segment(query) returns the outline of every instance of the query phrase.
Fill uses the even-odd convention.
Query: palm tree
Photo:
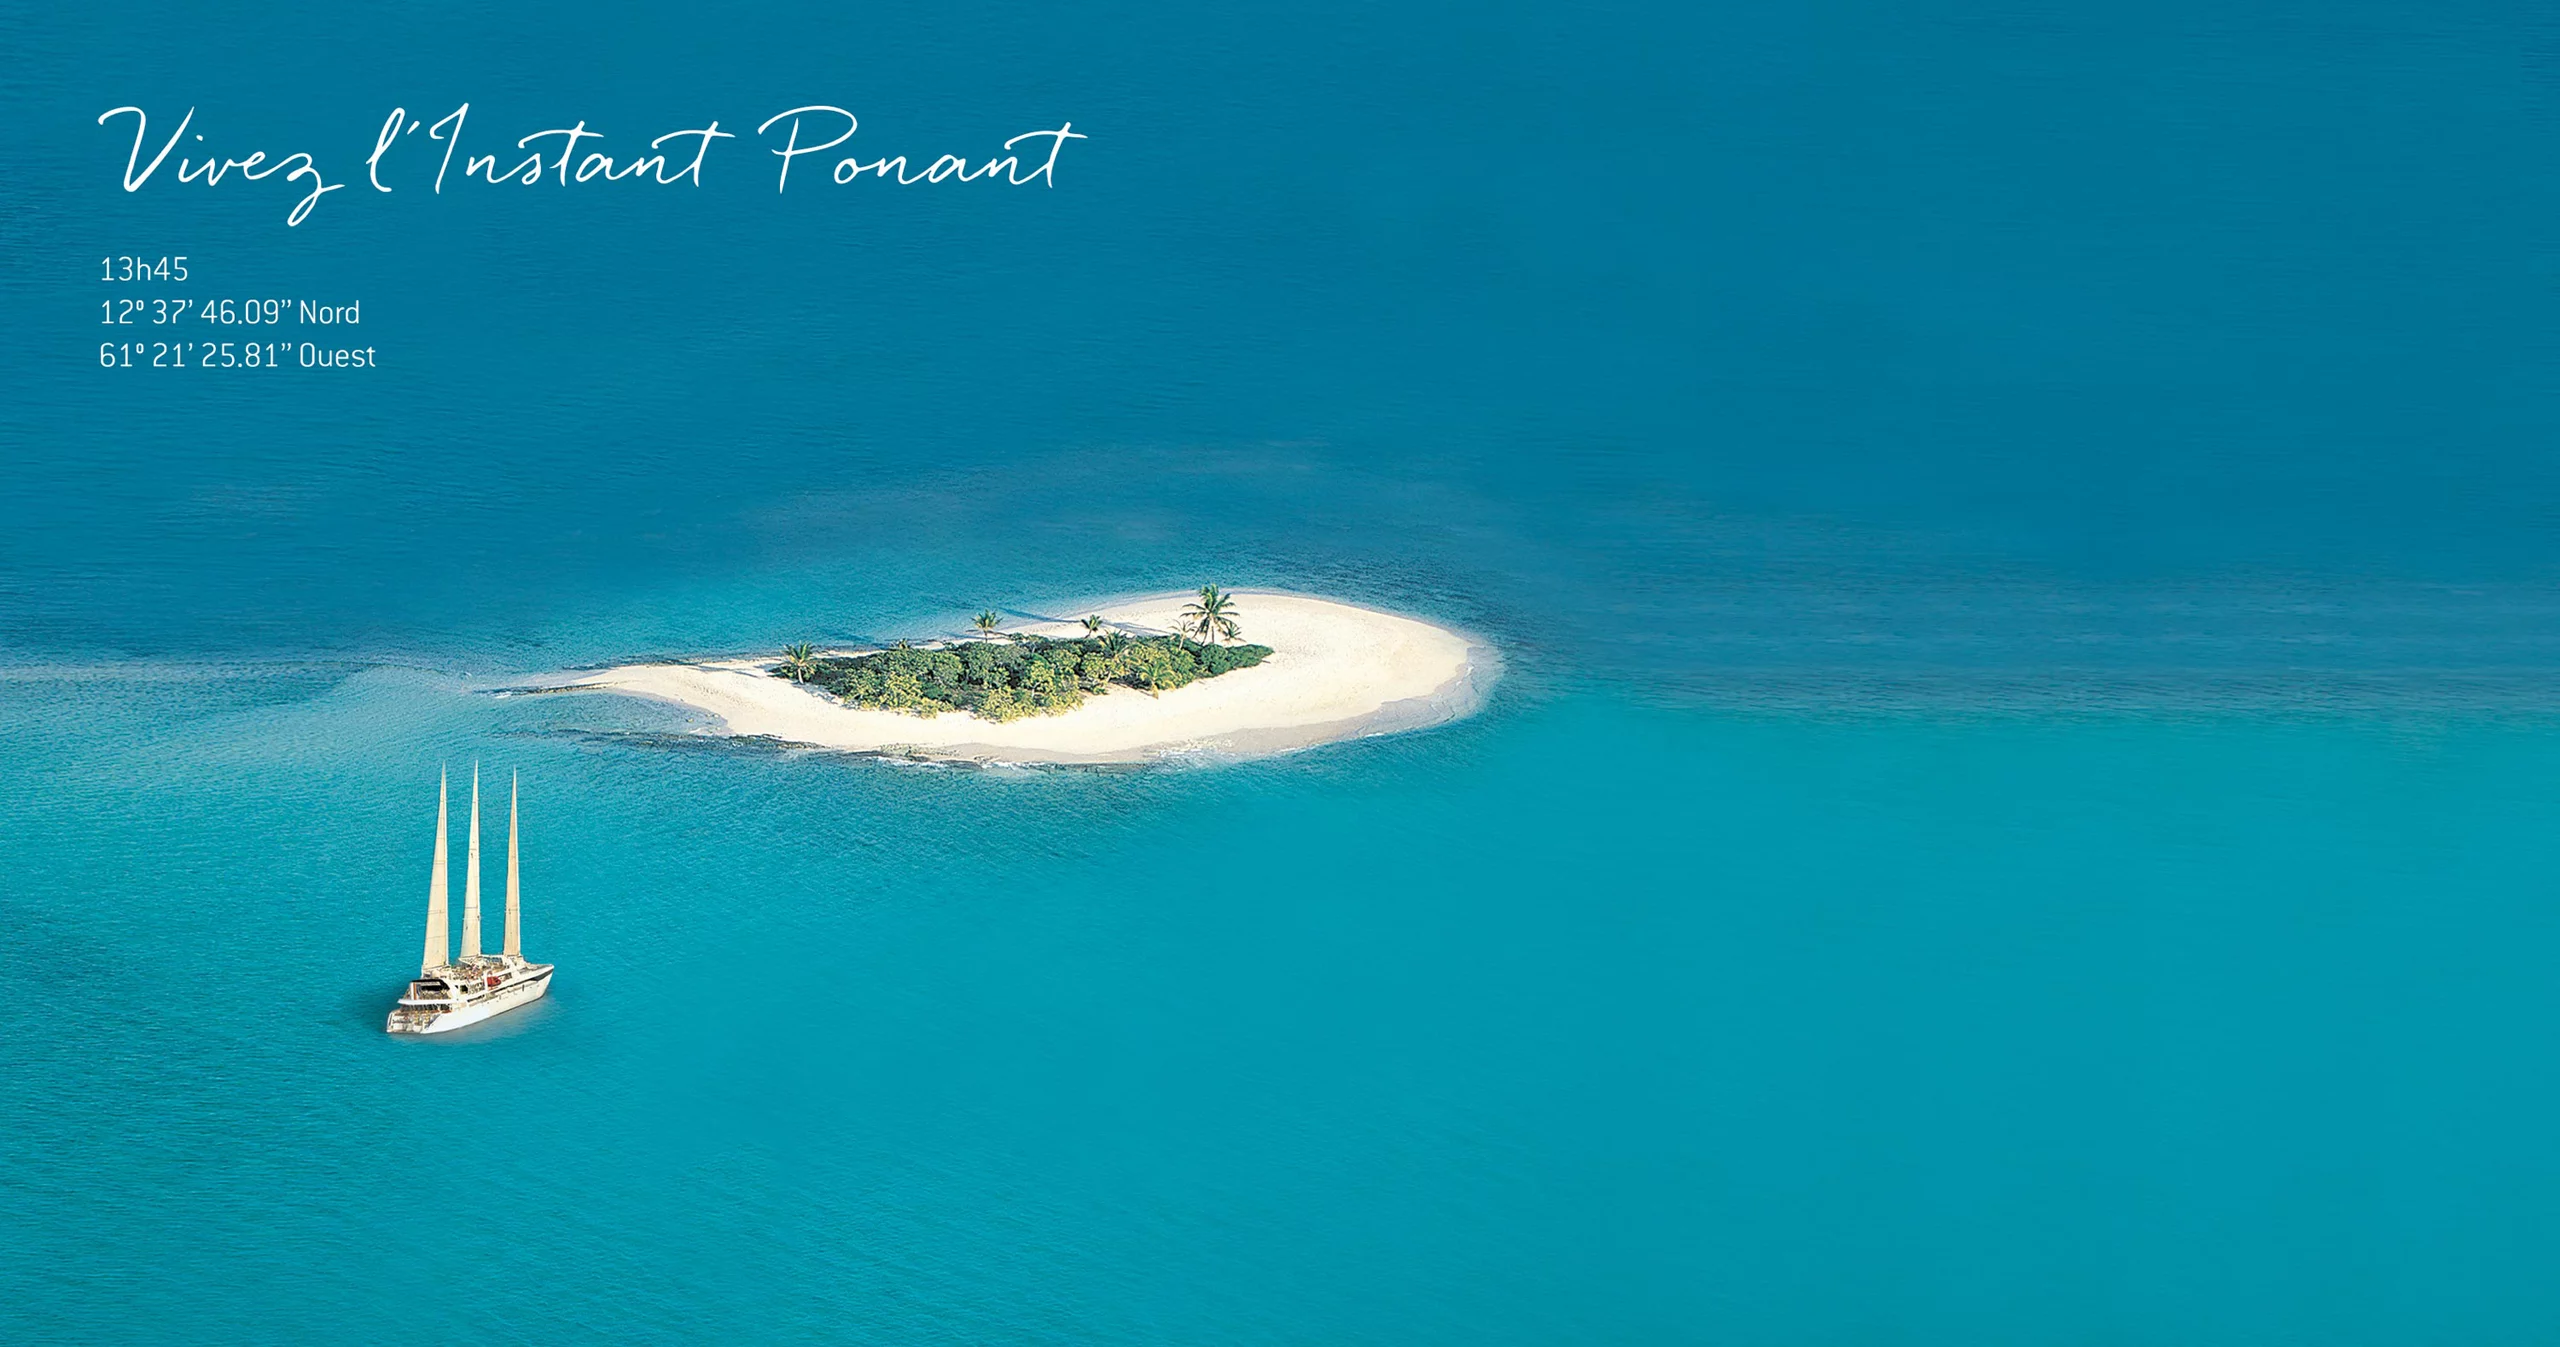
[[[1100,615],[1096,614],[1087,616],[1081,619],[1081,624],[1088,637],[1098,636],[1106,624],[1104,619]]]
[[[998,614],[991,610],[980,612],[973,620],[973,626],[983,635],[991,637],[1000,622]]]
[[[804,642],[787,646],[783,653],[783,658],[777,669],[784,677],[796,682],[804,682],[816,674],[817,670],[813,646]]]
[[[1198,633],[1199,640],[1204,644],[1235,639],[1241,632],[1233,617],[1239,613],[1231,598],[1214,585],[1203,585],[1200,590],[1198,599],[1185,607],[1181,614],[1181,625],[1184,630]]]

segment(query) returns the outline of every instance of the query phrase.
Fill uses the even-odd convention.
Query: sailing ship
[[[438,811],[423,958],[420,972],[389,1014],[385,1031],[397,1034],[435,1034],[458,1029],[537,1000],[547,993],[554,966],[527,962],[521,952],[517,785],[511,774],[505,918],[503,952],[492,956],[481,951],[479,773],[475,762],[473,774],[460,957],[449,957],[447,781],[440,772]]]

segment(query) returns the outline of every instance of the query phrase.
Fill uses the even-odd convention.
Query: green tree
[[[973,621],[973,625],[981,634],[990,636],[994,633],[1000,622],[999,616],[992,610],[980,612]]]
[[[1080,622],[1088,637],[1099,636],[1106,624],[1104,619],[1098,614],[1085,616]]]
[[[1183,609],[1181,615],[1181,629],[1194,633],[1204,645],[1236,639],[1240,634],[1240,629],[1234,619],[1239,613],[1232,598],[1213,585],[1205,585],[1200,588],[1198,598]]]
[[[984,644],[975,644],[963,648],[960,657],[966,681],[981,688],[1003,685],[1009,681],[998,652],[1000,648]]]
[[[804,642],[787,646],[777,670],[783,676],[795,682],[805,682],[818,672],[813,646]]]
[[[879,694],[879,704],[894,709],[910,709],[920,706],[925,700],[921,683],[915,675],[903,671],[887,674]]]
[[[926,696],[935,700],[956,703],[965,670],[962,660],[948,650],[929,652],[921,678]]]
[[[1139,643],[1133,645],[1122,658],[1122,664],[1131,678],[1153,696],[1168,688],[1178,686],[1183,681],[1164,645],[1159,643]]]

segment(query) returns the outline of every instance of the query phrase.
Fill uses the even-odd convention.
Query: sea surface
[[[379,12],[317,6],[0,9],[0,1342],[1200,1343],[2543,1343],[2560,1334],[2560,839],[2560,388],[2553,379],[2560,28],[2527,5],[760,7],[458,5]],[[1209,582],[1322,593],[1463,627],[1501,651],[1505,676],[1473,719],[1266,760],[1107,771],[949,769],[714,740],[665,707],[506,690],[563,667],[948,632],[985,606],[1022,618]],[[439,770],[462,808],[478,764],[496,895],[507,781],[522,779],[526,950],[561,969],[549,1000],[448,1040],[392,1041],[379,1028],[417,953]],[[438,117],[468,99],[477,148],[585,119],[613,151],[715,117],[738,134],[697,187],[367,185],[361,164],[390,106]],[[359,300],[373,371],[100,369],[105,293]],[[813,102],[855,109],[863,155],[965,153],[1073,119],[1053,188],[773,182],[758,121]],[[344,187],[289,230],[282,181],[120,189],[132,104],[230,154],[311,152]],[[101,256],[187,254],[187,286],[103,286]]]

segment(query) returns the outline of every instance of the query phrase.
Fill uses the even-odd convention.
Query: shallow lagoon
[[[9,685],[10,716],[71,714],[60,737],[21,745],[4,821],[26,864],[9,911],[45,996],[8,1011],[6,1149],[20,1246],[55,1252],[7,1262],[13,1313],[36,1340],[150,1321],[277,1341],[397,1335],[426,1303],[497,1298],[513,1331],[682,1342],[751,1322],[766,1336],[987,1340],[1551,1341],[1565,1337],[1852,1338],[1930,1324],[1966,1341],[2043,1341],[2056,1315],[2150,1341],[2290,1331],[2372,1342],[2554,1309],[2525,1268],[2559,1176],[2538,1157],[2556,1083],[2533,1066],[2554,1009],[2535,818],[2550,811],[2560,737],[2540,724],[2247,719],[1795,718],[1644,710],[1599,694],[1508,701],[1476,722],[1237,767],[1131,772],[953,770],[596,734],[565,702],[462,697],[440,679],[374,671],[320,685],[218,684],[165,735],[119,736],[134,695],[111,680]],[[526,774],[527,949],[563,969],[550,1001],[454,1041],[390,1042],[378,1020],[414,952],[434,780],[393,745]],[[487,1247],[432,1235],[476,1211],[505,1225]],[[2507,1230],[2494,1256],[2448,1231]]]

